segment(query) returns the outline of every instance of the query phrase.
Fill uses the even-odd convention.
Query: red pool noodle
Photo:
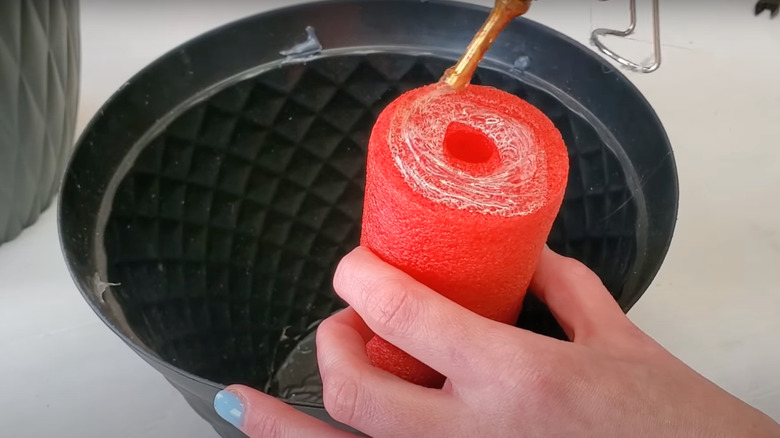
[[[361,245],[371,250],[380,258],[453,301],[487,318],[513,324],[518,317],[526,291],[563,198],[568,172],[568,155],[560,133],[541,111],[517,97],[494,88],[471,85],[461,92],[438,94],[446,85],[436,84],[407,92],[391,103],[379,116],[369,141]],[[366,346],[371,363],[410,382],[429,387],[441,387],[445,377],[376,335]],[[416,142],[428,147],[429,157],[415,162],[420,147]],[[456,181],[451,188],[446,181],[447,175]],[[469,183],[479,186],[472,195]],[[507,125],[511,128],[492,128]]]

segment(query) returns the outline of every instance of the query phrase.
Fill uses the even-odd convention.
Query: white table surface
[[[780,20],[752,16],[753,0],[711,0],[707,2],[661,2],[664,64],[651,75],[628,74],[656,109],[671,138],[679,169],[681,200],[678,225],[672,248],[654,284],[629,314],[638,325],[700,373],[780,421],[780,121]],[[55,210],[50,208],[34,226],[0,249],[0,373],[4,395],[0,399],[0,437],[215,437],[215,433],[188,406],[167,382],[120,341],[88,308],[68,275],[58,245]],[[83,75],[79,130],[121,83],[164,52],[207,30],[246,15],[293,2],[280,0],[210,1],[168,2],[82,0]],[[585,44],[592,28],[603,26],[624,27],[627,22],[627,0],[539,0],[527,16],[563,32]],[[637,36],[611,44],[640,59],[650,54],[648,0],[641,0]]]

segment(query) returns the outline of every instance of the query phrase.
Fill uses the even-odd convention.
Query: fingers
[[[530,347],[536,340],[532,335],[477,315],[436,293],[400,271],[385,263],[365,248],[358,248],[344,258],[336,271],[334,286],[337,293],[355,309],[375,333],[454,381],[474,381],[475,376],[483,375],[494,366],[488,358],[495,356],[495,346],[517,341],[519,336],[526,336],[525,345]]]
[[[317,347],[318,361],[323,384],[323,397],[326,410],[335,420],[373,436],[412,436],[424,429],[436,430],[450,418],[455,408],[455,402],[448,394],[411,384],[389,373],[372,366],[366,354],[365,345],[369,337],[366,325],[352,308],[348,308],[322,322],[317,331]]]
[[[545,247],[530,287],[531,291],[546,304],[568,336],[572,341],[589,337],[607,335],[631,324],[596,274],[576,260],[559,255]]]
[[[312,437],[333,438],[356,438],[356,435],[343,431],[296,410],[292,407],[273,397],[243,385],[233,385],[218,393],[214,401],[214,406],[217,413],[251,438],[308,438]]]
[[[363,341],[363,346],[359,347],[359,351],[365,352],[365,348],[362,347],[374,337],[374,333],[366,324],[361,317],[357,314],[353,308],[348,307],[331,316],[328,320],[348,327],[360,336]]]

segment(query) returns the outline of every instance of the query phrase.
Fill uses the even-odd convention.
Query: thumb
[[[308,438],[312,437],[333,438],[357,438],[352,434],[338,429],[299,411],[287,404],[273,397],[251,388],[243,385],[232,385],[217,394],[214,400],[214,408],[218,415],[236,427],[251,438]]]

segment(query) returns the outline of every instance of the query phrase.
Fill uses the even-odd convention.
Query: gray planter
[[[0,0],[0,244],[15,238],[26,227],[34,223],[51,202],[59,187],[61,177],[72,147],[77,113],[80,66],[79,11],[78,0]]]

